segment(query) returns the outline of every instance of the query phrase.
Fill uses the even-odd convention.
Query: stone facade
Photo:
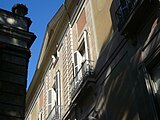
[[[159,1],[155,0],[147,1],[149,0],[142,0],[134,1],[136,0],[126,1],[121,1],[113,0],[111,7],[111,13],[114,32],[113,38],[111,40],[108,45],[99,58],[97,62],[96,75],[98,81],[96,85],[97,91],[97,99],[95,109],[96,117],[97,119],[122,120],[122,119],[127,120],[135,119],[136,120],[155,120],[159,119],[159,96],[157,85],[160,86],[155,82],[159,79],[158,75],[153,74],[154,69],[159,66],[159,31]],[[157,68],[154,72],[158,72]]]
[[[32,109],[35,109],[36,101],[39,102],[38,98],[40,94],[37,95],[36,92],[41,91],[38,86],[44,86],[47,95],[51,87],[54,92],[52,96],[55,102],[52,107],[50,113],[45,112],[44,119],[61,119],[66,120],[70,119],[85,120],[124,120],[140,119],[145,120],[156,120],[160,118],[159,109],[159,93],[159,39],[160,41],[159,32],[160,24],[159,20],[160,14],[158,0],[115,0],[111,1],[103,0],[95,1],[97,0],[66,0],[64,5],[60,9],[56,15],[51,21],[48,26],[47,32],[42,49],[39,64],[40,68],[33,79],[30,89],[27,94],[28,98],[27,101],[29,110],[26,114],[26,120],[32,113]],[[44,77],[50,69],[53,77],[53,78],[43,81]],[[49,67],[52,60],[56,61],[51,70]],[[49,109],[47,102],[43,105],[46,106],[44,111]],[[43,99],[50,100],[46,95]],[[58,78],[54,77],[58,73]],[[49,42],[47,47],[47,41]]]
[[[107,119],[112,120],[130,120],[135,119],[150,120],[159,119],[159,38],[159,0],[123,0],[125,1],[117,0],[110,1],[106,0],[99,1],[93,0],[66,0],[57,13],[48,24],[45,37],[36,71],[29,89],[27,93],[26,106],[26,120],[41,119],[39,120],[48,119],[46,120],[55,119],[72,120],[76,119],[80,120],[87,119],[92,120],[96,119],[105,120]]]
[[[160,107],[159,90],[159,71],[160,61],[159,40],[160,40],[159,33],[160,24],[159,19],[160,15],[159,6],[159,0],[111,0],[113,1],[105,0],[98,1],[94,0],[66,0],[64,5],[60,9],[49,24],[47,30],[39,61],[38,67],[27,95],[27,105],[26,120],[30,120],[29,117],[34,119],[33,112],[36,108],[36,117],[42,111],[42,119],[79,120],[140,120],[155,120],[160,119],[160,115],[159,111]],[[41,92],[46,92],[44,96],[44,105],[42,105],[40,110],[35,104],[40,102]],[[51,107],[47,104],[54,102]],[[48,94],[51,89],[54,93]],[[47,96],[52,96],[52,100],[51,98]]]
[[[12,12],[10,12],[0,9],[0,119],[3,120],[23,120],[25,115],[25,106],[26,88],[27,76],[29,57],[30,59],[30,52],[29,48],[30,48],[33,42],[36,37],[33,33],[29,32],[29,28],[31,24],[31,20],[28,18],[23,16],[26,15],[28,10],[25,5],[19,4],[18,4],[13,7]],[[21,12],[18,12],[20,8]]]
[[[94,17],[99,13],[103,13],[104,20],[110,20],[106,22],[110,24],[109,26],[111,30],[111,19],[108,19],[108,14],[104,16],[105,9],[98,10],[94,3],[97,1],[84,0],[80,1],[78,0],[70,1],[66,0],[59,10],[49,23],[47,28],[45,37],[36,71],[32,82],[30,87],[27,93],[27,97],[26,102],[27,102],[26,113],[26,120],[34,119],[40,117],[39,119],[67,119],[69,112],[76,101],[77,92],[81,89],[81,85],[85,87],[89,83],[86,81],[94,81],[94,72],[93,72],[98,57],[103,43],[106,41],[105,37],[101,38],[101,44],[97,39],[96,33],[99,32],[95,30],[96,24],[104,24],[94,20]],[[43,99],[44,103],[41,108],[36,106],[39,106],[41,92],[43,92]],[[101,1],[105,6],[109,5],[107,2]],[[103,26],[101,30],[109,29],[105,26]],[[50,93],[52,97],[52,103],[50,100]],[[50,107],[47,102],[51,103],[51,112]],[[57,82],[57,72],[59,76]],[[38,115],[42,112],[42,117]],[[96,43],[100,43],[99,45]]]

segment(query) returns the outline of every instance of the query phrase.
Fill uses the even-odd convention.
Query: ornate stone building
[[[89,101],[94,95],[94,91],[92,91],[92,88],[95,84],[94,71],[96,64],[97,59],[104,46],[106,42],[110,40],[112,33],[111,20],[109,11],[111,3],[111,1],[98,1],[100,2],[89,0],[66,0],[65,2],[58,11],[48,24],[45,35],[43,44],[36,71],[31,84],[27,93],[26,106],[26,120],[35,119],[64,119],[68,119],[71,114],[75,114],[72,108],[77,108],[78,109],[80,105],[85,111],[86,107],[85,106],[90,104],[83,103],[82,99],[80,104],[76,104],[81,98],[78,96],[83,96]],[[87,109],[87,111],[78,117],[83,117],[89,113],[91,109]],[[88,91],[89,94],[84,96],[83,93],[87,93],[84,91]],[[76,117],[72,115],[72,118]],[[92,106],[92,101],[90,106]]]
[[[38,64],[37,65],[37,69],[27,95],[27,99],[26,120],[36,119],[45,120],[43,119],[52,120],[60,119],[63,120],[124,120],[158,120],[160,115],[159,110],[159,43],[160,39],[159,34],[160,23],[159,21],[160,13],[159,9],[160,5],[158,0],[66,0],[55,16],[53,18],[48,25]]]

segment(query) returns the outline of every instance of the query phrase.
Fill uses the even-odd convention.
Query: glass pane
[[[75,69],[75,75],[77,75],[78,71],[78,66],[76,66]]]
[[[158,65],[153,68],[155,69],[152,69],[151,73],[151,77],[153,81],[154,85],[153,84],[153,89],[156,95],[157,101],[160,107],[160,62]]]
[[[76,67],[77,65],[77,53],[75,53],[74,56],[74,63]]]
[[[48,105],[48,114],[50,114],[52,107],[51,105]]]
[[[48,104],[50,104],[52,100],[51,101],[52,97],[52,93],[51,92],[53,91],[49,90],[48,93]]]

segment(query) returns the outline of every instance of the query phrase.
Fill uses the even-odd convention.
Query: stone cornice
[[[36,37],[33,33],[23,30],[13,27],[11,27],[0,24],[0,35],[4,35],[5,36],[14,38],[18,40],[19,41],[21,41],[25,43],[26,44],[19,44],[19,46],[27,48],[30,48]],[[14,44],[13,42],[15,41],[11,41],[14,39],[11,40],[7,42],[10,42]],[[4,41],[2,42],[6,42],[8,41]],[[17,43],[16,45],[18,45]]]

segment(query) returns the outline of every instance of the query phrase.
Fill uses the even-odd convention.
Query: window
[[[89,43],[88,38],[88,32],[85,30],[84,30],[82,38],[81,43],[79,47],[79,51],[82,57],[82,74],[84,75],[87,70],[88,72],[89,68],[88,68],[90,64],[90,62],[89,57],[90,59],[89,55],[90,57],[89,52],[89,48],[88,41]]]
[[[147,67],[144,66],[143,69],[145,79],[146,87],[146,88],[148,92],[149,98],[149,102],[152,104],[149,104],[149,109],[150,109],[154,112],[149,111],[151,112],[151,117],[153,114],[154,118],[155,119],[159,119],[160,115],[159,113],[160,109],[160,63],[159,61],[158,63],[159,59],[157,56],[154,58],[146,59],[150,61],[145,63],[147,63]]]
[[[43,114],[42,109],[39,113],[38,118],[38,120],[43,120]]]
[[[89,66],[89,54],[88,50],[89,52],[88,41],[87,36],[88,34],[86,30],[85,30],[79,41],[79,45],[78,50],[73,53],[73,73],[74,79],[72,83],[72,87],[75,88],[81,83],[83,79],[83,75],[85,74],[87,67],[88,64]]]
[[[150,70],[151,82],[152,89],[154,93],[153,93],[155,96],[154,95],[155,99],[155,103],[157,108],[156,108],[159,112],[160,108],[159,110],[160,106],[160,61],[154,68]]]
[[[80,74],[81,71],[80,71],[82,64],[82,56],[79,51],[75,51],[73,56],[74,58],[74,77],[76,77],[76,81],[78,82],[78,81],[82,76],[81,72]]]
[[[85,79],[91,72],[91,60],[89,60],[89,52],[88,41],[87,37],[88,39],[88,34],[86,30],[84,30],[84,31],[78,42],[78,46],[77,50],[73,53],[73,79],[70,84],[71,86],[71,98],[75,96],[75,95],[79,89],[80,85],[87,79]]]
[[[53,89],[51,88],[48,92],[48,113],[49,115],[51,111],[53,106]]]
[[[82,57],[82,58],[83,63],[86,59],[85,44],[83,41],[82,44],[79,50],[80,53]]]
[[[54,88],[56,96],[55,105],[55,114],[59,119],[61,112],[61,82],[60,75],[60,71],[57,71],[55,78],[55,81]]]
[[[56,98],[56,105],[60,105],[61,101],[61,96],[60,98],[61,94],[61,91],[60,93],[61,89],[61,85],[60,76],[60,72],[59,70],[56,74],[55,79],[55,84]]]
[[[55,63],[57,56],[55,53],[53,56],[52,54],[52,59],[53,65]]]

